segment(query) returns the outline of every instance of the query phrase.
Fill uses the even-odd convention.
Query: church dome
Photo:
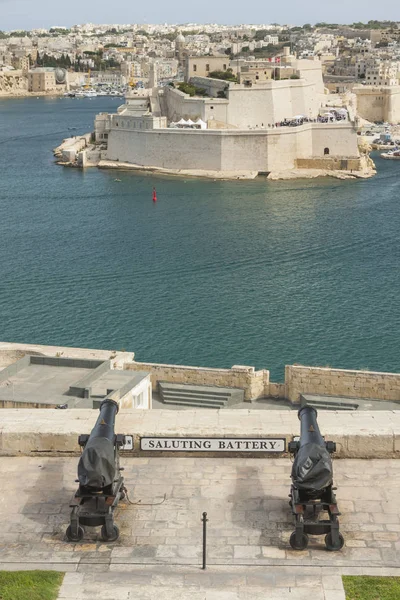
[[[185,37],[181,34],[183,33],[179,33],[177,37],[176,38],[175,42],[178,43],[185,43]]]

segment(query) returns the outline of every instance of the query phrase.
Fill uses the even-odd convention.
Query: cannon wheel
[[[79,526],[78,527],[77,532],[77,536],[73,535],[71,526],[68,526],[67,530],[66,531],[66,536],[69,542],[78,542],[82,540],[84,535],[84,531],[83,527]]]
[[[107,533],[105,525],[103,525],[101,529],[101,536],[104,542],[113,542],[117,540],[119,536],[119,528],[115,525],[113,525],[113,533],[110,537]]]
[[[339,545],[335,546],[333,545],[332,540],[332,535],[333,534],[329,533],[325,536],[325,545],[327,550],[330,551],[338,551],[342,549],[344,544],[344,538],[342,534],[340,533],[338,534],[339,538]]]
[[[300,550],[304,550],[306,549],[308,545],[309,539],[307,534],[303,533],[301,537],[301,544],[297,546],[296,539],[296,533],[295,531],[291,534],[290,539],[290,544],[292,548],[292,549],[300,551]]]

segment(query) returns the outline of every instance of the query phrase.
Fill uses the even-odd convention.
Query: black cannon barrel
[[[114,401],[110,399],[105,399],[100,406],[100,414],[85,446],[78,465],[78,477],[80,485],[95,492],[101,492],[106,487],[112,484],[116,475],[115,446],[114,447],[115,431],[115,418],[118,411],[118,404]]]
[[[323,438],[320,432],[319,427],[317,421],[317,410],[311,406],[303,406],[298,412],[298,417],[301,423],[300,446],[310,443],[314,443],[323,446],[325,443]]]
[[[332,482],[333,473],[331,457],[326,447],[325,442],[320,432],[317,421],[317,412],[313,407],[305,406],[299,410],[298,415],[301,422],[301,432],[299,446],[298,450],[295,455],[291,476],[294,486],[308,494],[309,498],[317,498]]]

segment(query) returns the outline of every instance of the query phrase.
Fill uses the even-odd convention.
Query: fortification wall
[[[326,395],[370,399],[380,399],[384,401],[400,400],[400,374],[364,371],[346,370],[328,368],[310,367],[293,365],[285,367],[285,384],[286,388],[285,395],[291,402],[300,402],[300,394],[307,394]]]
[[[229,369],[218,369],[187,366],[149,363],[130,362],[125,364],[124,369],[136,371],[149,371],[151,375],[152,389],[157,392],[158,382],[161,381],[175,383],[198,385],[205,385],[242,388],[245,392],[244,397],[246,401],[263,397],[269,394],[269,370],[264,370],[256,371],[254,367],[242,366],[237,365]]]
[[[194,121],[200,118],[205,121],[212,117],[217,120],[227,123],[227,111],[228,101],[223,99],[212,98],[191,97],[184,93],[167,86],[164,89],[164,99],[163,104],[167,112],[167,116],[170,121],[177,121],[182,118],[187,119],[191,118]]]
[[[112,127],[108,140],[107,160],[125,162],[148,167],[154,167],[177,170],[183,169],[194,170],[229,171],[242,170],[266,172],[289,170],[295,168],[295,162],[299,158],[324,157],[324,147],[329,147],[331,154],[337,156],[343,153],[343,158],[358,156],[357,136],[350,122],[336,125],[330,124],[306,124],[300,127],[286,128],[278,128],[264,131],[222,130],[197,131],[193,130],[165,129],[141,131]]]
[[[386,88],[363,86],[358,86],[354,88],[357,99],[357,113],[363,118],[372,121],[386,121],[392,123],[400,123],[400,86],[393,86]]]
[[[393,90],[389,97],[387,118],[385,120],[390,123],[400,123],[400,86],[396,86]]]
[[[229,88],[228,122],[232,123],[240,128],[261,127],[288,119],[300,114],[309,117],[317,116],[319,104],[319,99],[315,85],[304,80],[286,80],[282,81],[273,81],[249,88],[241,85],[233,86]]]

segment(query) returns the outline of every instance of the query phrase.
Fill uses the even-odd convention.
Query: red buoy
[[[157,202],[157,198],[156,191],[155,187],[153,187],[153,198],[152,196],[153,202]]]

